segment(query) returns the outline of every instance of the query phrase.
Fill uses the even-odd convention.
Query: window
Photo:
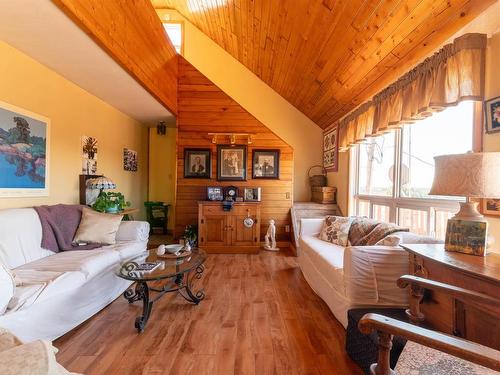
[[[167,22],[163,24],[166,31],[177,53],[182,54],[183,52],[183,24],[179,22]]]
[[[464,153],[473,149],[474,119],[474,102],[461,102],[458,106],[450,107],[423,120],[377,137],[370,138],[365,142],[356,146],[351,149],[352,164],[351,187],[354,196],[353,215],[365,216],[379,220],[397,223],[418,234],[429,235],[444,239],[447,219],[457,211],[460,198],[452,197],[430,196],[429,192],[432,184],[434,173],[434,156],[446,154]]]

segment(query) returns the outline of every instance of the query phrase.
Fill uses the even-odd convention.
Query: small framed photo
[[[486,133],[493,133],[500,132],[500,96],[491,99],[485,102],[486,129]]]
[[[184,149],[184,178],[211,178],[211,149]]]
[[[279,179],[279,168],[280,150],[253,150],[253,157],[252,178],[257,179]]]
[[[223,199],[223,191],[222,187],[207,187],[207,196],[209,201],[222,201]]]
[[[217,148],[217,180],[222,181],[246,181],[246,161],[247,147],[242,145],[219,145]]]
[[[468,221],[466,220],[448,219],[445,241],[445,250],[480,256],[484,256],[486,253],[487,231],[487,222]]]
[[[260,202],[261,200],[261,189],[260,187],[256,187],[254,188],[245,188],[244,191],[244,200],[248,202]]]
[[[483,215],[495,216],[500,217],[500,199],[491,199],[485,198],[487,199],[482,199],[481,206]]]

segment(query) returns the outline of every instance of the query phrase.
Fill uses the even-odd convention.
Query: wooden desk
[[[500,294],[500,254],[491,253],[483,257],[445,251],[443,245],[427,244],[411,245],[401,245],[410,253],[410,274],[453,285],[474,291],[480,292],[498,298]],[[425,325],[435,330],[461,337],[500,350],[500,324],[498,324],[498,315],[480,310],[474,307],[456,300],[441,293],[427,291],[424,297],[421,309],[425,316]]]

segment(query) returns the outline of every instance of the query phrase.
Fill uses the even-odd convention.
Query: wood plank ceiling
[[[495,1],[488,0],[152,0],[154,7],[175,9],[250,70],[322,128],[326,128],[361,103],[368,99],[407,71]]]

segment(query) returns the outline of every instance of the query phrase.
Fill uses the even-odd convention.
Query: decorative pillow
[[[82,211],[82,218],[73,241],[75,243],[85,243],[116,244],[116,235],[122,219],[124,215],[104,214],[85,207]]]
[[[401,238],[396,235],[389,235],[378,241],[375,245],[388,246],[398,246],[401,242]]]
[[[9,269],[2,263],[0,263],[0,315],[4,314],[10,301],[14,294],[16,285],[13,277]]]
[[[352,217],[328,216],[325,219],[323,227],[319,237],[321,240],[330,242],[344,247],[348,245],[348,235],[349,231],[352,221]]]

